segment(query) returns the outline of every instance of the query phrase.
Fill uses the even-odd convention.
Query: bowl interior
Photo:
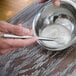
[[[43,29],[48,26],[49,26],[50,23],[50,27],[53,23],[54,25],[54,22],[58,16],[65,17],[69,19],[70,19],[70,20],[74,25],[74,29],[72,33],[72,40],[76,35],[76,20],[75,22],[76,18],[76,10],[74,6],[67,2],[62,1],[60,7],[56,7],[51,3],[49,3],[41,9],[34,19],[33,24],[34,31],[35,33],[34,32],[35,35],[40,37],[40,34]],[[38,39],[38,43],[44,47],[48,49],[57,50],[61,50],[65,48],[66,47],[62,48],[64,47],[57,48],[49,47],[44,44],[43,41],[39,40]]]

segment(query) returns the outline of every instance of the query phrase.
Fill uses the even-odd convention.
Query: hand
[[[60,0],[51,0],[55,6],[60,6]],[[39,3],[42,3],[47,1],[49,0],[39,0]]]
[[[0,38],[0,54],[3,54],[11,50],[12,50],[16,49],[20,47],[21,49],[21,47],[25,47],[30,45],[34,43],[34,42],[38,39],[34,37],[30,39],[10,39],[6,38],[8,39],[4,38]],[[5,33],[9,33],[17,35],[32,35],[32,30],[30,30],[26,28],[22,27],[22,25],[20,24],[16,26],[15,26],[6,22],[0,21],[0,34]]]

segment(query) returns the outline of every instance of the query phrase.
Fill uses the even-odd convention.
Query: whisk
[[[34,36],[21,36],[10,34],[0,34],[1,39],[2,38],[6,38],[15,39],[29,39],[33,37]],[[37,36],[38,40],[50,41],[54,41],[56,38],[50,38],[42,37],[38,37]]]

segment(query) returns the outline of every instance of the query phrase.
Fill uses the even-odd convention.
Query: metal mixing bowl
[[[57,7],[55,6],[51,3],[50,2],[46,4],[46,5],[42,7],[40,11],[38,12],[33,21],[33,25],[34,35],[39,37],[40,36],[40,32],[42,29],[50,24],[50,25],[53,24],[56,19],[56,18],[62,16],[60,17],[65,17],[71,21],[74,25],[74,30],[72,32],[72,38],[70,42],[66,45],[62,47],[58,48],[54,48],[46,46],[43,42],[44,41],[38,40],[37,42],[46,49],[54,51],[57,51],[65,49],[72,45],[75,41],[76,37],[75,39],[76,33],[76,20],[75,22],[76,18],[76,5],[73,1],[69,0],[61,0],[61,3],[60,7]]]

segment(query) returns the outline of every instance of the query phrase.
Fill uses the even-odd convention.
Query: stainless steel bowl
[[[50,24],[53,24],[56,19],[56,18],[62,16],[60,17],[65,17],[71,21],[74,25],[74,30],[72,32],[72,38],[70,42],[66,45],[62,47],[58,48],[54,48],[46,46],[43,42],[44,41],[38,40],[37,42],[46,49],[54,51],[57,51],[65,49],[72,45],[75,41],[76,31],[76,20],[75,22],[76,18],[76,5],[73,1],[69,0],[61,0],[61,4],[60,7],[57,7],[55,6],[51,3],[50,2],[41,8],[42,9],[38,12],[33,21],[33,25],[34,35],[39,37],[40,36],[40,32],[42,29]]]

